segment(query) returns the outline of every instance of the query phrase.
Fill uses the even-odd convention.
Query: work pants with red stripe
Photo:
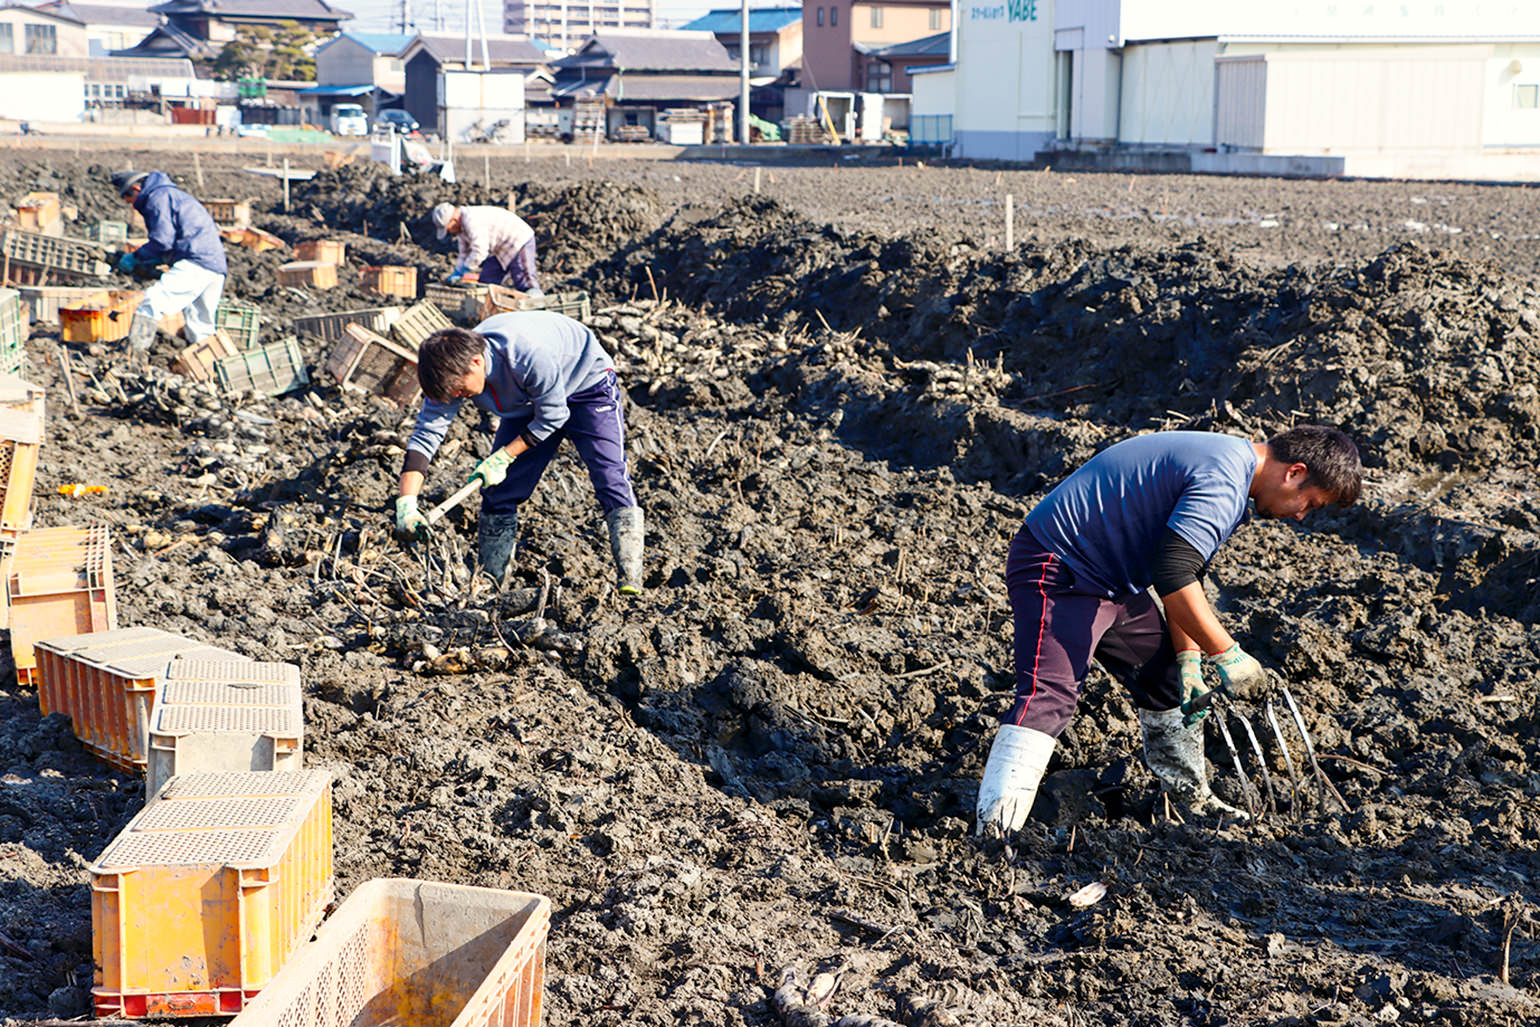
[[[1024,525],[1013,540],[1008,557],[1006,577],[1015,630],[1014,655],[1018,696],[1002,722],[1027,727],[1058,737],[1070,721],[1092,657],[1129,691],[1136,707],[1151,710],[1171,709],[1181,701],[1174,649],[1160,607],[1148,592],[1113,599],[1078,587],[1074,574],[1059,557],[1047,551]]]

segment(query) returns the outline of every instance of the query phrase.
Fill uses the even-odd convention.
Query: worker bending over
[[[1238,699],[1260,699],[1267,687],[1265,671],[1229,635],[1206,600],[1201,580],[1221,544],[1249,517],[1248,498],[1262,517],[1298,519],[1326,504],[1351,505],[1360,495],[1362,472],[1357,448],[1347,436],[1331,428],[1300,425],[1257,445],[1238,437],[1198,432],[1155,433],[1124,441],[1100,453],[1064,480],[1030,512],[1011,545],[1005,574],[1014,618],[1015,703],[1002,719],[985,767],[977,801],[977,829],[1017,830],[1027,817],[1057,740],[1072,716],[1092,657],[1130,692],[1139,716],[1147,764],[1168,792],[1198,813],[1245,816],[1212,795],[1204,761],[1201,725],[1185,723],[1182,705],[1205,692],[1202,667],[1205,653],[1217,671],[1221,689]],[[1164,615],[1148,591],[1152,585],[1164,604]]]
[[[429,529],[416,501],[426,470],[465,398],[501,419],[490,455],[476,466],[470,478],[481,480],[483,489],[478,526],[478,565],[501,585],[517,542],[518,506],[528,499],[563,438],[569,438],[586,465],[607,524],[621,593],[641,592],[644,522],[626,466],[622,399],[613,362],[589,328],[565,316],[542,310],[496,314],[470,330],[452,328],[436,332],[423,342],[418,355],[418,373],[425,398],[408,445],[399,484],[395,523],[398,535],[411,538]]]
[[[536,243],[533,229],[518,215],[504,208],[489,206],[457,206],[442,202],[434,208],[432,215],[438,238],[442,240],[451,234],[458,238],[459,262],[446,280],[454,285],[471,269],[478,268],[478,283],[505,285],[530,295],[543,295],[536,276]]]
[[[197,344],[216,332],[216,314],[228,270],[222,239],[213,218],[196,198],[175,186],[162,171],[147,172],[117,172],[111,179],[123,201],[131,205],[145,220],[149,241],[119,259],[118,268],[127,273],[169,264],[157,281],[148,288],[134,315],[129,334],[130,355],[135,362],[145,362],[154,339],[158,320],[171,314],[183,313],[187,339]]]

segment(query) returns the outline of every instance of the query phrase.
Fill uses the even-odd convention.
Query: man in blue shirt
[[[111,177],[122,199],[143,216],[149,239],[135,251],[123,255],[117,267],[130,274],[137,268],[168,264],[155,283],[148,288],[134,315],[129,334],[130,354],[135,361],[145,360],[155,335],[157,321],[173,313],[184,313],[185,334],[195,344],[216,332],[215,317],[228,270],[223,244],[216,223],[197,199],[173,185],[168,176],[158,172],[119,172]]]
[[[984,771],[977,803],[977,831],[1017,829],[1026,820],[1058,736],[1068,724],[1092,657],[1129,690],[1139,715],[1147,762],[1166,790],[1200,814],[1244,816],[1212,795],[1203,758],[1201,728],[1185,725],[1181,703],[1205,692],[1201,667],[1206,653],[1218,672],[1220,687],[1236,698],[1258,698],[1266,691],[1266,672],[1222,627],[1204,595],[1201,579],[1221,544],[1248,518],[1248,499],[1262,517],[1298,519],[1327,504],[1351,505],[1360,495],[1362,472],[1356,445],[1341,432],[1320,426],[1299,426],[1258,445],[1236,437],[1198,432],[1155,433],[1126,440],[1100,453],[1064,480],[1030,512],[1010,547],[1007,582],[1014,618],[1017,698],[999,728]],[[1149,593],[1151,586],[1164,604],[1164,614]]]
[[[530,496],[563,438],[570,438],[587,468],[608,526],[622,594],[641,592],[644,524],[625,463],[623,402],[612,360],[585,325],[562,315],[539,310],[504,313],[488,318],[473,330],[447,329],[431,335],[418,350],[418,374],[425,399],[408,445],[399,485],[395,523],[398,535],[412,538],[429,528],[417,501],[426,470],[465,398],[501,419],[490,454],[470,475],[484,485],[478,524],[478,564],[501,585],[516,544],[518,506]]]

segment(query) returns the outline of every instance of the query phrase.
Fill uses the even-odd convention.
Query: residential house
[[[91,56],[101,56],[136,46],[161,22],[159,16],[150,12],[143,4],[135,5],[130,2],[108,2],[84,3],[71,0],[50,0],[36,5],[36,9],[58,13],[84,23]]]
[[[505,0],[503,26],[504,32],[539,37],[564,50],[572,49],[597,32],[608,29],[651,29],[654,24],[654,0],[594,0],[581,4],[560,0]]]
[[[802,56],[802,8],[797,6],[749,8],[750,75],[758,84],[779,79],[787,70],[799,67]],[[737,8],[714,9],[683,26],[682,31],[710,31],[723,46],[731,60],[738,61],[742,27],[741,11]]]
[[[446,73],[486,70],[504,74],[519,74],[524,80],[523,105],[546,99],[549,77],[544,74],[547,58],[544,49],[524,35],[492,35],[472,37],[467,62],[467,36],[422,33],[417,35],[401,54],[404,71],[404,107],[420,124],[423,132],[442,135],[450,128],[444,112]]]
[[[0,6],[0,55],[18,55],[70,57],[87,57],[90,51],[85,23],[80,19],[56,12],[18,5]]]
[[[884,93],[910,93],[910,76],[912,69],[945,64],[950,58],[950,31],[900,43],[881,45],[854,43],[855,50],[864,57],[859,88],[864,91]]]
[[[304,97],[316,103],[318,116],[323,120],[337,102],[360,103],[371,116],[385,106],[397,105],[406,89],[404,53],[416,37],[410,34],[379,34],[345,31],[316,48],[315,56],[317,85],[304,91]]]
[[[611,137],[625,138],[640,129],[656,137],[660,113],[673,108],[719,106],[738,97],[740,86],[739,67],[712,32],[679,30],[600,30],[571,56],[554,62],[555,82],[551,94],[564,105],[601,103],[606,110],[605,131]]]
[[[124,51],[124,55],[143,56],[184,56],[194,60],[212,60],[241,30],[263,27],[274,31],[288,24],[297,24],[318,36],[330,36],[338,32],[341,22],[354,16],[349,12],[332,6],[325,0],[169,0],[148,9],[165,20],[136,46]]]
[[[946,0],[803,0],[803,87],[818,91],[866,91],[869,63],[867,51],[918,40],[951,30],[951,11]]]

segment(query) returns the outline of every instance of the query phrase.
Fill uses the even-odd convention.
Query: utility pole
[[[749,0],[741,0],[740,49],[740,97],[739,101],[740,143],[747,144],[750,140],[750,55]]]

